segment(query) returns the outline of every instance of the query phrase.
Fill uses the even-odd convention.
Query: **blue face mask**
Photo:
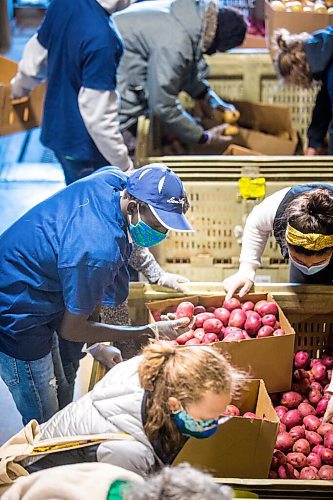
[[[181,407],[180,409],[172,413],[172,416],[176,424],[178,431],[183,435],[196,438],[207,438],[213,435],[217,430],[219,425],[225,422],[231,418],[229,417],[222,418],[218,420],[211,419],[209,420],[196,420],[190,415]]]
[[[327,267],[330,262],[330,260],[320,265],[312,266],[309,269],[307,266],[300,264],[297,262],[289,255],[289,257],[294,266],[302,272],[303,274],[308,275],[312,275],[317,273],[324,269],[326,267]]]
[[[163,241],[168,235],[168,230],[165,234],[152,228],[144,222],[142,220],[140,216],[139,207],[138,209],[138,222],[134,226],[130,221],[130,226],[129,228],[131,236],[135,244],[139,246],[148,248],[157,245]]]

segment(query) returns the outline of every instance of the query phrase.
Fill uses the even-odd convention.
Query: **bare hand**
[[[242,277],[237,273],[225,279],[222,284],[227,292],[226,299],[230,299],[239,289],[238,296],[242,297],[247,294],[253,285],[253,281],[248,278]]]

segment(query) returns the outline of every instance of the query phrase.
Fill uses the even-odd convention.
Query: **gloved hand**
[[[235,273],[229,277],[224,280],[222,284],[227,292],[226,299],[230,299],[239,289],[238,296],[243,297],[250,290],[253,285],[253,281],[248,278],[239,275],[239,273]]]
[[[236,123],[239,118],[239,113],[233,104],[229,103],[225,101],[220,97],[210,88],[201,101],[200,100],[201,109],[205,116],[212,119],[218,119],[222,124],[225,120],[226,123]],[[227,113],[228,120],[223,118],[225,113]],[[218,114],[215,113],[218,112]]]
[[[202,145],[206,145],[222,147],[226,148],[228,144],[229,144],[233,137],[225,135],[225,132],[228,126],[227,124],[223,124],[214,127],[205,131],[205,133],[207,136],[207,141]]]
[[[228,103],[218,96],[215,91],[214,91],[210,88],[206,94],[205,95],[203,101],[204,101],[204,105],[208,105],[211,110],[214,110],[219,109],[220,111],[224,111],[228,110],[232,111],[236,111],[236,110],[235,106],[230,103]]]
[[[10,81],[11,89],[11,93],[12,99],[20,99],[20,98],[29,96],[31,92],[31,89],[27,89],[22,87],[22,83],[20,78],[18,74]]]
[[[329,400],[328,405],[323,418],[323,423],[330,422],[333,417],[333,397],[331,392],[327,391],[331,396]]]
[[[185,283],[189,283],[190,280],[186,278],[176,274],[165,272],[159,279],[157,283],[160,286],[164,286],[175,290],[184,293],[188,290],[187,289],[186,285],[182,285]]]
[[[121,351],[117,348],[113,346],[100,343],[96,343],[91,346],[82,348],[82,351],[91,354],[93,357],[95,359],[101,363],[109,369],[113,367],[118,363],[122,361]]]
[[[170,320],[165,320],[161,321],[148,325],[154,334],[156,339],[172,340],[179,336],[179,335],[185,331],[189,330],[190,318],[181,318],[180,319]]]

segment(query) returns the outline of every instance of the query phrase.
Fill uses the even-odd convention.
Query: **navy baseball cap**
[[[127,184],[127,192],[134,197],[148,204],[149,208],[160,223],[168,229],[178,231],[193,231],[192,227],[184,215],[183,210],[186,194],[182,183],[178,176],[169,168],[162,164],[151,164],[137,170],[129,176]]]

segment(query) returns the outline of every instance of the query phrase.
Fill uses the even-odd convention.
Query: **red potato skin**
[[[282,432],[277,435],[276,446],[275,444],[276,449],[277,449],[283,452],[287,452],[292,448],[293,444],[293,440],[291,436],[286,432]]]
[[[322,464],[320,457],[318,454],[311,452],[307,457],[307,466],[312,466],[317,467],[318,471]]]
[[[259,307],[258,306],[257,312],[262,316],[264,316],[270,314],[277,316],[278,314],[278,308],[276,303],[267,301],[263,304]]]
[[[309,354],[305,351],[300,351],[295,354],[294,365],[297,369],[305,369],[309,368],[310,364],[310,358]]]
[[[205,344],[208,344],[216,342],[219,340],[217,335],[214,333],[205,333],[204,338],[203,336],[203,341],[201,341]]]
[[[201,343],[201,341],[197,338],[193,338],[189,340],[185,343],[185,346],[198,345],[202,344]]]
[[[254,310],[254,308],[255,304],[251,301],[247,301],[243,303],[242,302],[241,308],[245,311]]]
[[[302,453],[296,453],[292,452],[287,454],[287,462],[291,464],[293,467],[298,468],[302,468],[306,466],[307,462],[307,457]]]
[[[298,407],[302,402],[303,399],[301,395],[296,392],[292,391],[288,391],[288,392],[283,393],[281,399],[281,405],[285,406],[289,409],[294,409]]]
[[[221,322],[217,319],[216,318],[212,318],[207,320],[203,323],[203,328],[206,334],[207,333],[213,333],[220,334],[221,331],[223,326]]]
[[[299,412],[303,418],[309,415],[314,415],[316,414],[316,410],[310,403],[302,402],[303,403],[299,404],[298,409]]]
[[[194,332],[193,330],[189,330],[189,331],[182,334],[176,338],[177,343],[181,345],[185,345],[185,343],[189,340],[193,339],[194,337]]]
[[[240,411],[238,407],[232,404],[228,405],[227,405],[226,409],[223,413],[224,416],[232,415],[233,416],[240,416]]]
[[[246,320],[246,316],[245,312],[241,309],[235,309],[231,312],[229,320],[229,326],[233,326],[235,327],[242,328],[244,325]]]
[[[215,314],[215,312],[216,308],[214,307],[208,307],[207,309],[207,313],[208,312]]]
[[[333,431],[333,425],[330,423],[321,423],[321,424],[317,430],[318,434],[322,436],[323,436],[329,431]]]
[[[205,313],[206,312],[206,308],[203,306],[195,306],[194,309],[194,315],[197,315],[201,313]]]
[[[311,467],[307,466],[309,467],[304,467],[300,472],[300,474],[299,479],[304,480],[314,480],[318,479],[318,475],[314,467]]]
[[[310,452],[311,450],[310,445],[306,439],[299,439],[294,443],[292,448],[293,452],[300,453],[302,453],[307,456]]]
[[[317,363],[313,365],[311,369],[311,372],[314,377],[316,381],[320,381],[324,380],[327,374],[326,367],[321,363]]]
[[[291,428],[302,424],[302,418],[299,413],[297,409],[293,409],[291,410],[290,410],[283,416],[282,421],[286,426],[288,431]]]
[[[190,302],[183,302],[179,304],[176,310],[176,319],[186,317],[190,319],[193,317],[194,313],[194,305]]]
[[[212,318],[212,319],[215,317],[213,313],[205,312],[206,313],[201,313],[196,316],[195,323],[195,327],[200,328],[202,328],[204,322],[209,319]]]
[[[252,412],[245,412],[243,415],[244,418],[255,419],[259,419],[261,418],[254,413]]]
[[[328,448],[324,448],[321,452],[320,456],[322,461],[325,465],[328,465],[333,466],[333,450],[332,450]]]
[[[323,438],[318,433],[314,431],[310,431],[306,430],[305,432],[305,436],[306,440],[310,443],[310,446],[315,446],[319,445],[323,442]]]
[[[231,299],[227,300],[226,299],[222,305],[222,307],[231,311],[235,309],[241,308],[241,304],[239,300],[237,298],[233,297]]]
[[[217,308],[214,313],[216,318],[220,320],[222,322],[223,326],[227,327],[228,325],[229,320],[230,316],[230,311],[224,308]]]
[[[287,463],[287,459],[285,455],[282,451],[275,449],[273,453],[272,462],[271,468],[277,469],[280,465],[283,465]]]
[[[273,336],[283,336],[285,335],[285,331],[283,329],[279,328],[275,330],[274,329]]]
[[[305,437],[305,430],[304,426],[294,426],[296,427],[292,427],[289,432],[290,436],[294,439],[295,443],[298,439],[301,439]]]
[[[204,337],[205,333],[203,328],[197,328],[194,332],[194,337],[198,339],[202,342],[202,341]]]
[[[274,331],[272,327],[266,325],[260,328],[257,333],[257,338],[262,338],[272,336]]]
[[[261,327],[261,320],[257,319],[254,315],[255,314],[252,314],[247,317],[247,318],[244,325],[244,328],[250,336],[252,336],[256,335],[258,331]]]
[[[318,404],[316,410],[316,415],[319,417],[323,417],[327,408],[329,400],[327,399],[321,399]]]
[[[282,465],[278,468],[278,474],[280,479],[295,479],[295,470],[293,466],[291,464],[287,463],[288,464]]]
[[[318,474],[319,478],[325,480],[333,480],[333,467],[328,465],[324,465],[319,469]]]
[[[262,324],[265,326],[269,326],[273,328],[274,329],[276,321],[276,317],[274,315],[270,314],[262,317]]]
[[[331,448],[329,449],[333,450],[333,430],[329,430],[329,431],[325,433],[324,438],[324,446],[327,448]]]
[[[308,415],[303,418],[303,423],[306,429],[307,430],[311,431],[315,431],[319,428],[320,424],[319,418],[314,415]]]
[[[223,341],[226,342],[232,342],[244,340],[244,336],[242,331],[238,332],[236,332],[227,334],[224,338]]]
[[[267,302],[266,300],[262,300],[258,301],[257,303],[255,303],[254,307],[254,311],[258,312],[258,310],[261,306]]]

